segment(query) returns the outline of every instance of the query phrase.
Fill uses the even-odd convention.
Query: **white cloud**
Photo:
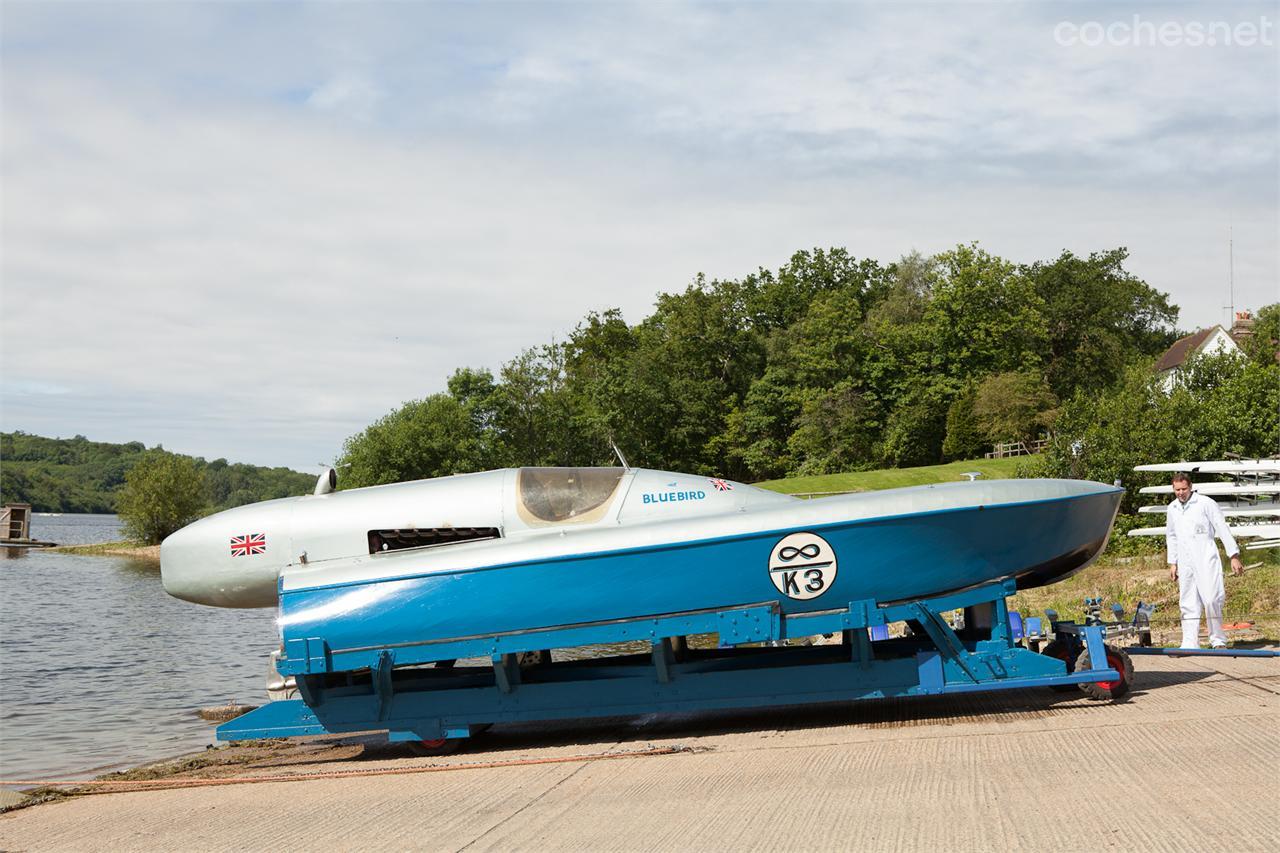
[[[386,96],[366,75],[356,72],[340,72],[313,90],[307,98],[307,103],[323,111],[340,113],[352,119],[363,122],[371,121],[378,106]]]

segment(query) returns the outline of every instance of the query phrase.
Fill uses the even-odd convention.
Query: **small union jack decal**
[[[722,479],[716,478],[710,478],[711,485],[718,491],[731,491],[733,487],[730,483]]]
[[[230,542],[231,553],[232,557],[264,554],[266,547],[266,541],[265,534],[257,533],[231,537]]]

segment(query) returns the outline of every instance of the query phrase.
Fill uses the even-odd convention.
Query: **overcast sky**
[[[913,249],[932,254],[968,240],[1018,262],[1128,246],[1130,269],[1181,305],[1183,329],[1227,321],[1229,234],[1234,233],[1235,305],[1254,308],[1278,300],[1277,4],[630,3],[26,3],[3,1],[2,428],[146,444],[197,455],[314,471],[337,455],[343,440],[404,401],[440,391],[456,366],[497,367],[526,347],[564,337],[587,311],[618,307],[633,324],[650,313],[657,292],[682,290],[698,272],[726,279],[782,264],[795,249],[837,245],[887,263]],[[1184,38],[1212,23],[1231,27],[1232,44],[1154,44],[1144,25],[1172,24]],[[1120,24],[1101,45],[1087,23]]]

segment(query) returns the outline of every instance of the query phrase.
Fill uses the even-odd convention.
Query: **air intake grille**
[[[415,528],[372,530],[368,531],[369,550],[371,554],[404,549],[453,544],[462,542],[496,538],[501,537],[498,528],[490,527],[449,527],[447,528]]]

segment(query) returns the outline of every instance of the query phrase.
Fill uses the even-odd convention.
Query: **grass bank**
[[[884,469],[773,480],[752,484],[759,487],[789,494],[832,492],[859,492],[966,480],[965,472],[981,472],[983,477],[989,479],[1007,479],[1016,476],[1018,467],[1035,457],[1024,456],[998,459],[965,460],[938,465],[895,469]]]
[[[78,545],[62,545],[46,550],[62,553],[81,555],[104,556],[123,556],[159,562],[160,556],[160,545],[142,545],[134,542],[121,540],[112,542]]]

